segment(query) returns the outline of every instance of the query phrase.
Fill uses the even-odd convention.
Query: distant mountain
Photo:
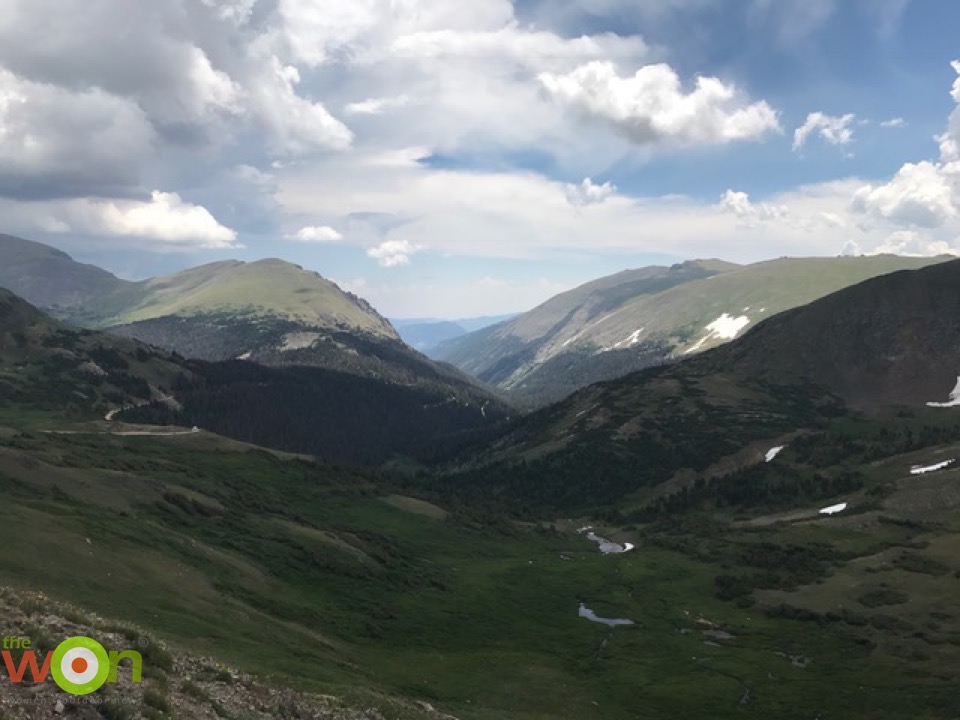
[[[78,263],[65,253],[43,244],[8,235],[0,234],[0,287],[7,288],[36,306],[53,310],[75,308],[90,303],[99,304],[106,298],[121,294],[137,285],[120,279],[96,266]]]
[[[795,259],[780,259],[742,267],[714,260],[689,262],[671,267],[652,267],[618,273],[557,296],[511,321],[443,343],[434,352],[435,356],[506,392],[521,404],[540,405],[557,400],[584,386],[709,349],[734,339],[759,321],[872,277],[903,269],[914,269],[941,262],[947,258],[911,258],[880,256]]]
[[[436,348],[445,342],[467,334],[514,318],[516,314],[452,320],[426,319],[392,319],[391,323],[396,328],[404,342],[431,357],[435,357],[434,352]]]
[[[68,323],[142,341],[188,358],[213,361],[238,359],[273,366],[309,366],[412,387],[424,387],[456,397],[478,408],[492,400],[492,396],[476,386],[473,380],[450,366],[435,363],[405,345],[391,324],[364,301],[317,274],[281,260],[269,259],[255,262],[223,261],[140,282],[123,281],[100,269],[73,261],[68,255],[41,244],[3,235],[0,240],[0,285],[22,290],[30,301]]]
[[[243,361],[215,362],[190,361],[130,339],[70,327],[46,315],[9,291],[0,290],[0,408],[19,410],[40,410],[67,414],[78,420],[108,419],[161,424],[195,425],[233,438],[278,449],[313,454],[329,460],[376,466],[398,455],[425,461],[454,451],[506,418],[509,410],[502,402],[438,367],[430,378],[420,366],[417,383],[406,384],[315,367],[267,367]]]
[[[461,325],[452,321],[432,321],[420,323],[400,324],[393,320],[393,323],[404,342],[422,352],[429,354],[431,350],[442,342],[465,335],[468,331]]]
[[[506,498],[535,512],[573,512],[596,506],[642,507],[644,497],[656,496],[659,488],[716,472],[719,463],[733,469],[758,459],[756,443],[769,447],[799,433],[814,431],[836,416],[858,412],[928,414],[960,413],[957,389],[960,372],[960,260],[912,271],[902,271],[872,279],[764,321],[734,342],[679,362],[588,387],[560,403],[528,416],[510,433],[457,468],[444,484],[463,493]],[[743,455],[753,445],[751,460]]]

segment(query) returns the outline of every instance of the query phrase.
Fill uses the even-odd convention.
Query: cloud
[[[283,64],[277,56],[271,56],[264,61],[263,80],[253,85],[248,92],[248,101],[255,120],[268,132],[268,147],[278,156],[296,157],[326,150],[344,150],[350,147],[353,141],[353,134],[347,126],[333,116],[322,103],[309,100],[297,94],[296,87],[301,81],[301,75],[295,66]]]
[[[81,194],[98,195],[114,193],[137,183],[145,160],[151,153],[155,137],[153,128],[139,106],[98,89],[66,90],[48,84],[25,80],[0,67],[0,195],[26,199],[65,197]]]
[[[220,224],[206,208],[186,202],[178,194],[154,191],[149,201],[122,201],[81,199],[43,205],[44,214],[39,228],[48,232],[82,234],[145,239],[155,241],[161,245],[186,249],[222,249],[236,247],[236,232]]]
[[[766,102],[749,103],[739,98],[735,87],[712,77],[699,76],[692,91],[684,94],[678,74],[666,63],[643,66],[632,77],[620,77],[613,62],[596,61],[581,66],[567,74],[541,73],[539,80],[547,94],[559,104],[588,118],[603,121],[638,145],[666,143],[683,145],[718,144],[744,140],[755,140],[780,129],[777,114]]]
[[[853,194],[850,207],[853,212],[867,218],[866,229],[889,234],[876,244],[875,252],[894,252],[918,255],[953,254],[960,237],[960,76],[953,83],[951,96],[957,104],[950,116],[946,132],[938,138],[940,153],[939,161],[908,162],[886,183],[864,185]],[[951,67],[960,75],[960,62],[954,62]]]
[[[914,231],[898,231],[889,235],[884,242],[875,249],[871,254],[889,254],[919,257],[925,257],[947,255],[960,255],[960,251],[956,246],[942,240],[932,240],[921,233]]]
[[[949,118],[947,131],[938,138],[941,154],[941,160],[945,163],[950,164],[960,162],[960,61],[954,61],[950,64],[958,75],[952,86],[951,96],[958,107],[954,108]]]
[[[424,249],[406,240],[389,240],[367,250],[367,255],[376,260],[382,267],[389,268],[407,265],[411,263],[411,256]]]
[[[889,183],[877,186],[867,185],[857,191],[853,197],[852,206],[854,210],[898,225],[931,228],[941,227],[959,215],[953,188],[939,165],[925,161],[916,164],[908,163],[903,166]]]
[[[328,226],[308,226],[301,229],[296,233],[286,236],[286,239],[307,243],[335,243],[343,240],[343,235],[336,230]]]
[[[591,178],[587,177],[579,184],[565,184],[564,191],[568,201],[572,205],[581,207],[601,203],[606,200],[617,192],[616,186],[609,182],[598,185],[593,182]]]
[[[617,192],[587,209],[570,203],[567,184],[532,172],[443,170],[420,164],[374,165],[375,153],[327,159],[326,173],[316,174],[307,167],[292,167],[278,173],[279,200],[291,215],[302,217],[310,224],[330,223],[348,234],[352,243],[369,249],[390,241],[405,241],[411,246],[428,246],[435,257],[452,256],[462,263],[468,258],[539,260],[580,256],[584,253],[667,254],[674,257],[714,256],[721,247],[725,257],[735,261],[790,254],[834,254],[853,231],[860,238],[849,200],[865,181],[856,179],[827,183],[748,201],[764,234],[761,243],[755,233],[743,231],[752,221],[720,205],[682,197],[632,196]],[[381,218],[376,224],[362,220],[369,217]]]
[[[880,127],[887,129],[894,129],[906,127],[907,124],[903,117],[895,117],[880,123]]]
[[[351,103],[345,106],[344,110],[347,114],[358,115],[380,115],[389,110],[402,107],[406,105],[410,102],[410,98],[406,94],[393,97],[374,98]]]
[[[844,145],[850,143],[853,139],[853,131],[850,126],[855,119],[855,114],[846,114],[842,116],[833,116],[818,112],[813,112],[808,115],[804,124],[796,129],[794,133],[793,146],[793,151],[799,151],[813,133],[817,133],[824,141],[832,145]]]
[[[753,204],[747,193],[735,191],[728,189],[721,197],[720,204],[721,208],[732,213],[750,224],[762,221],[781,220],[787,218],[790,210],[784,205],[774,205],[766,203]]]

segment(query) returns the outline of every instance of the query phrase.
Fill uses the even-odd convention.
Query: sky
[[[454,318],[523,311],[577,284],[624,269],[710,256],[745,263],[783,256],[960,253],[960,3],[931,0],[216,0],[0,0],[0,230],[47,243],[134,280],[224,259],[282,258],[316,271],[365,298],[386,316]]]

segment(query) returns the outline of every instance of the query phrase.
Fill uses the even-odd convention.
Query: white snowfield
[[[771,449],[766,453],[765,458],[765,462],[768,463],[772,462],[787,446],[779,446]]]
[[[958,377],[956,386],[951,393],[947,402],[928,402],[927,407],[947,408],[960,406],[960,377]]]
[[[842,503],[836,505],[824,508],[820,510],[820,514],[829,515],[834,515],[844,511],[848,505],[847,503]]]
[[[946,468],[955,463],[957,459],[952,459],[928,466],[913,466],[910,471],[911,475],[921,475],[938,471]]]
[[[698,351],[708,342],[715,339],[731,340],[735,339],[744,328],[751,322],[749,317],[745,316],[733,317],[724,312],[720,317],[705,327],[707,334],[683,354],[690,354]]]

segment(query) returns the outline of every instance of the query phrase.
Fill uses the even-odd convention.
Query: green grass
[[[960,618],[943,617],[958,598],[953,577],[915,571],[940,567],[908,560],[909,567],[871,575],[858,558],[882,552],[943,563],[953,550],[928,532],[890,523],[865,530],[854,525],[786,523],[758,529],[734,525],[722,516],[670,528],[642,527],[635,553],[603,558],[582,536],[505,523],[492,527],[460,513],[446,518],[409,512],[417,503],[388,504],[369,478],[259,451],[167,439],[26,435],[0,442],[0,492],[5,520],[0,526],[0,582],[39,590],[99,614],[136,624],[180,647],[289,685],[388,707],[384,694],[419,698],[466,720],[572,718],[764,717],[809,718],[823,711],[845,718],[947,717],[959,682],[936,666],[952,667],[957,658]],[[717,575],[756,576],[769,546],[830,547],[833,559],[809,563],[781,576],[801,580],[796,590],[756,590],[746,607],[717,598]],[[901,606],[867,608],[855,601],[884,582],[909,597]],[[604,617],[631,617],[637,625],[611,629],[576,617],[581,601]],[[707,621],[735,636],[710,646]],[[170,667],[169,658],[145,656],[145,673]],[[838,600],[857,608],[841,618],[827,616]],[[793,667],[790,655],[812,658],[807,668]],[[932,611],[941,613],[937,629],[926,626]],[[197,502],[169,501],[170,490]],[[774,612],[781,604],[804,610]],[[738,704],[749,687],[750,705]],[[905,613],[899,625],[887,615]]]

